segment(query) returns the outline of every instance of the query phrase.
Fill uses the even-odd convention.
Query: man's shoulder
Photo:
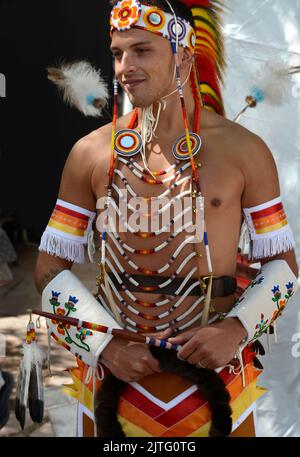
[[[216,115],[211,118],[210,128],[214,130],[222,145],[222,153],[226,153],[234,158],[242,161],[245,165],[250,161],[248,160],[262,162],[272,160],[273,157],[271,152],[264,140],[259,136],[245,127],[222,116]]]
[[[250,189],[248,199],[243,200],[245,205],[251,205],[252,200],[254,193],[256,196],[257,188],[263,184],[267,187],[271,189],[270,194],[278,193],[278,175],[276,162],[270,149],[261,137],[241,125],[227,119],[220,120],[220,134],[223,139],[221,148],[224,148],[223,151],[228,163],[236,166],[241,172],[244,178],[244,182],[247,189]]]
[[[112,123],[109,123],[91,132],[77,141],[74,145],[69,155],[65,168],[65,175],[69,175],[78,182],[89,183],[91,184],[94,194],[99,195],[103,193],[103,184],[107,176],[106,173],[110,164],[111,146]],[[117,130],[124,128],[129,124],[132,113],[128,113],[127,115],[119,118],[117,122]]]
[[[99,160],[99,155],[107,157],[110,153],[110,151],[112,128],[112,122],[111,122],[91,132],[78,140],[74,145],[71,152],[74,156],[78,156],[79,159],[84,156],[86,160],[94,160],[96,156]],[[117,122],[117,130],[124,128],[128,125],[133,112],[131,112],[119,118]]]

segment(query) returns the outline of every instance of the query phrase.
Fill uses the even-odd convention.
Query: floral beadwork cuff
[[[299,288],[298,280],[285,260],[273,260],[262,266],[261,270],[257,276],[251,283],[237,302],[232,310],[227,314],[226,318],[231,317],[237,317],[243,325],[247,331],[248,335],[243,344],[244,346],[258,339],[281,314],[291,298]]]
[[[75,318],[82,322],[82,320],[112,328],[121,328],[113,318],[101,305],[89,291],[73,273],[68,270],[64,270],[53,279],[45,288],[42,295],[42,310],[59,316]],[[93,330],[93,326],[86,328],[82,326],[76,327],[72,326],[67,323],[60,322],[55,319],[47,319],[47,324],[48,330],[53,338],[62,346],[85,363],[96,368],[99,356],[113,337],[108,333],[100,333]]]

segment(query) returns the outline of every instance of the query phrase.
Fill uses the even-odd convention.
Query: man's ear
[[[192,64],[193,60],[193,56],[189,49],[185,48],[183,48],[180,57],[180,63],[182,68],[187,68]]]

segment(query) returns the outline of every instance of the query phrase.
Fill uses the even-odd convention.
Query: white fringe
[[[252,242],[252,248],[249,253],[249,258],[256,259],[273,256],[283,252],[286,252],[295,248],[295,241],[290,227],[288,227],[283,233],[275,235],[271,237],[259,239],[254,239]]]
[[[48,371],[49,377],[52,377],[51,364],[51,330],[47,324],[47,361]]]
[[[238,370],[236,370],[229,365],[231,368],[230,367],[230,372],[233,372],[236,376],[240,376],[238,375],[242,374],[242,383],[243,387],[246,387],[245,372],[245,367],[244,365],[242,351],[240,347],[239,347],[236,353],[236,357],[239,361],[240,362],[240,366]]]
[[[268,349],[268,353],[271,354],[271,344],[270,331],[270,327],[268,327],[267,330],[267,337]]]
[[[242,224],[240,235],[240,238],[238,246],[241,250],[242,255],[243,254],[247,254],[249,253],[250,245],[250,239],[248,227],[245,220],[244,220]]]
[[[278,343],[278,336],[277,325],[276,321],[273,322],[274,334],[274,339],[275,343]]]
[[[94,232],[92,229],[88,234],[88,256],[91,263],[95,263],[94,258],[95,253],[96,251],[94,239]]]
[[[55,256],[74,262],[82,264],[85,262],[85,255],[84,244],[60,238],[51,233],[44,231],[40,242],[39,251],[44,251],[51,255]]]

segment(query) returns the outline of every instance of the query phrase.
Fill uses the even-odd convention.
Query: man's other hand
[[[101,355],[101,361],[117,378],[122,380],[125,382],[136,382],[145,377],[146,376],[161,372],[158,360],[153,357],[146,344],[129,342],[115,337],[103,351]],[[166,331],[152,336],[163,339],[168,337],[171,333],[170,328]]]
[[[202,327],[196,327],[186,331],[176,337],[167,339],[170,343],[183,345],[178,354],[180,358],[184,359],[191,364],[196,365],[200,362],[203,367],[210,369],[215,369],[224,366],[233,360],[240,343],[247,334],[241,323],[235,318],[229,318],[217,323]]]

